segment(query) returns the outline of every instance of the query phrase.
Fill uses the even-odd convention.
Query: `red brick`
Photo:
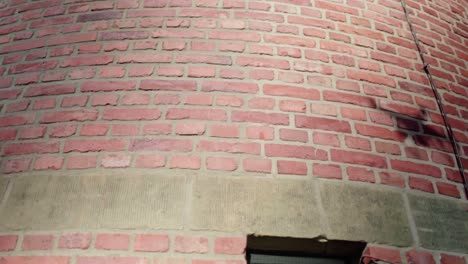
[[[58,246],[58,248],[67,249],[88,249],[91,243],[91,234],[87,233],[70,233],[68,234],[64,234],[60,236],[60,240]]]
[[[132,120],[157,120],[161,116],[161,112],[157,109],[137,108],[122,108],[118,109],[104,109],[102,120],[123,120],[127,121]]]
[[[347,167],[346,170],[347,171],[349,180],[354,181],[358,181],[375,183],[375,179],[374,172],[371,170],[363,168],[353,167]]]
[[[354,137],[350,136],[345,136],[345,143],[347,147],[354,149],[369,151],[371,150],[371,145],[369,140],[365,138]]]
[[[385,142],[376,141],[375,144],[376,151],[380,153],[385,153],[393,155],[401,155],[401,152],[400,147],[398,144],[394,144]]]
[[[201,168],[201,160],[199,157],[193,156],[188,156],[176,155],[171,158],[170,164],[170,168],[190,169],[196,170]]]
[[[297,145],[275,144],[265,144],[265,155],[269,157],[287,157],[291,158],[310,159],[323,159],[320,153],[313,147],[309,146]]]
[[[407,134],[398,130],[392,130],[375,126],[366,125],[360,124],[356,124],[355,127],[357,131],[358,134],[366,136],[375,137],[383,139],[387,139],[402,142],[406,139],[407,135]]]
[[[95,168],[97,164],[97,157],[95,156],[69,156],[67,160],[67,169],[80,169]]]
[[[18,236],[16,235],[0,235],[0,252],[9,251],[13,251],[16,247]]]
[[[287,100],[284,100],[280,101],[279,107],[281,111],[292,112],[306,113],[306,105],[304,102],[300,101]]]
[[[313,166],[313,175],[323,178],[327,178],[342,179],[342,176],[341,167],[337,165],[331,165],[314,163]]]
[[[100,55],[96,56],[91,56],[83,57],[85,56],[64,59],[61,64],[61,67],[72,67],[87,66],[102,65],[106,65],[111,63],[114,59],[112,55]]]
[[[230,171],[233,171],[237,169],[237,162],[236,160],[232,158],[222,157],[207,157],[206,160],[206,166],[208,170]]]
[[[58,65],[57,61],[46,61],[42,62],[34,62],[30,63],[18,64],[11,66],[9,70],[9,74],[17,74],[27,72],[31,72],[44,71],[53,69]]]
[[[45,263],[50,264],[69,264],[70,258],[71,257],[59,256],[5,256],[0,258],[4,264],[43,264]]]
[[[0,100],[9,99],[16,99],[19,95],[22,92],[19,90],[8,90],[4,91],[0,91]]]
[[[76,131],[76,126],[74,125],[63,125],[59,126],[56,126],[51,128],[49,132],[49,137],[68,137],[74,135]]]
[[[176,80],[142,80],[139,89],[144,90],[156,90],[177,91],[195,91],[197,88],[196,82],[194,81]]]
[[[116,81],[112,80],[114,81],[86,81],[81,84],[81,91],[84,92],[88,92],[109,91],[126,91],[135,90],[136,88],[136,81]]]
[[[239,107],[243,105],[243,100],[241,97],[230,95],[218,95],[216,99],[216,104],[220,106],[224,106]]]
[[[331,91],[324,91],[323,96],[326,101],[337,102],[348,104],[352,104],[371,108],[375,108],[376,104],[374,98],[363,96],[358,95],[339,92]]]
[[[114,139],[92,139],[86,140],[77,139],[73,140],[69,140],[65,142],[63,151],[64,153],[71,152],[89,152],[110,151],[120,151],[124,150],[126,146],[126,142],[124,140]]]
[[[85,125],[81,128],[80,135],[83,136],[102,136],[106,134],[109,129],[109,125],[103,124],[88,124],[90,125]]]
[[[101,67],[99,77],[102,78],[120,78],[124,77],[125,73],[125,68],[123,67],[107,66],[109,67]],[[92,90],[93,91],[97,89],[103,89],[98,85],[101,83],[95,82],[88,82],[87,85],[88,89]],[[113,85],[108,85],[107,89],[111,90]],[[121,87],[124,89],[125,86]]]
[[[121,104],[124,105],[148,105],[150,102],[150,95],[148,94],[126,94],[122,99]]]
[[[433,151],[431,154],[431,159],[433,162],[445,165],[452,167],[455,165],[454,161],[452,156],[441,152]]]
[[[444,195],[451,196],[456,198],[460,198],[461,196],[459,191],[456,185],[450,184],[449,183],[437,182],[436,185],[438,192],[439,193]]]
[[[153,150],[166,151],[175,151],[188,152],[192,150],[192,141],[187,139],[133,139],[128,150],[133,151],[149,151]]]
[[[97,95],[93,95],[91,103],[92,106],[99,106],[112,105],[116,105],[118,100],[119,96],[115,94],[95,94]]]
[[[167,135],[171,133],[172,131],[172,125],[167,123],[151,123],[143,126],[143,130],[142,131],[144,135]]]
[[[25,97],[46,96],[53,95],[70,94],[75,92],[75,85],[73,84],[57,84],[59,85],[54,85],[40,86],[32,87],[27,90],[24,95]]]
[[[247,241],[245,237],[219,237],[215,239],[214,250],[215,254],[220,254],[239,255],[244,253],[247,245]]]
[[[112,126],[112,131],[111,131],[113,136],[134,136],[138,134],[139,128],[137,125],[118,124],[117,124]]]
[[[360,71],[348,69],[347,74],[348,78],[356,80],[365,81],[372,83],[386,86],[391,87],[396,87],[396,84],[393,78],[391,77],[381,75],[370,73],[366,71]]]
[[[37,170],[58,170],[62,167],[64,159],[63,157],[50,157],[42,156],[44,157],[40,157],[36,158],[34,165],[34,169]]]
[[[443,264],[465,264],[466,262],[466,257],[460,256],[455,256],[442,253],[440,255],[440,263]]]
[[[269,113],[258,112],[250,111],[232,111],[231,116],[232,121],[235,122],[243,122],[262,123],[266,123],[276,125],[288,125],[289,123],[289,116],[285,114]]]
[[[251,79],[258,80],[273,80],[274,78],[274,73],[272,70],[258,69],[253,69],[249,71],[249,76]]]
[[[374,259],[377,259],[385,261],[392,263],[402,263],[399,250],[395,249],[387,248],[372,246],[368,246],[365,250],[363,254],[365,256],[367,256]]]
[[[76,259],[76,264],[149,264],[150,262],[147,258],[141,257],[125,257],[105,256],[81,256]]]
[[[315,132],[314,131],[313,138],[313,142],[316,144],[320,145],[335,146],[339,147],[340,146],[340,142],[338,136],[334,134]]]
[[[202,55],[196,55],[190,54],[192,55],[178,55],[176,58],[176,62],[179,63],[204,63],[208,64],[225,65],[230,65],[233,63],[232,62],[231,58],[227,56],[211,55],[206,54]]]
[[[238,82],[230,81],[204,81],[202,84],[202,90],[205,91],[209,92],[214,91],[231,92],[248,93],[257,93],[258,91],[258,85],[255,83]]]
[[[219,72],[219,76],[224,79],[244,79],[245,75],[244,76],[244,71],[240,69],[222,68]]]
[[[398,174],[385,172],[382,172],[379,174],[381,181],[382,184],[394,186],[399,187],[405,187],[405,181],[404,177]]]
[[[406,255],[407,261],[416,264],[434,264],[436,263],[431,253],[427,251],[417,250],[414,249],[407,252],[406,251]]]
[[[307,167],[306,163],[302,162],[292,161],[277,160],[278,173],[280,174],[284,174],[303,175],[307,175]]]
[[[260,148],[261,148],[259,143],[249,142],[243,143],[245,142],[227,142],[211,141],[201,140],[197,146],[197,150],[202,151],[216,152],[239,153],[244,153],[258,155],[260,154]]]
[[[22,250],[51,250],[52,248],[53,242],[55,238],[53,235],[25,235],[23,239],[22,248]]]
[[[381,156],[366,153],[351,151],[340,150],[336,149],[330,150],[331,156],[331,160],[337,162],[341,162],[353,164],[358,164],[366,166],[381,168],[387,168],[386,158]]]
[[[405,172],[423,175],[426,175],[438,178],[442,178],[442,174],[441,169],[437,167],[432,165],[427,164],[423,164],[409,161],[397,160],[391,160],[391,165],[393,169]]]
[[[136,234],[135,239],[134,250],[140,252],[167,252],[169,249],[169,238],[167,235],[151,234]]]
[[[214,137],[233,138],[238,138],[239,136],[239,129],[237,126],[231,125],[214,124],[210,126],[210,136]]]
[[[212,99],[211,95],[205,94],[190,94],[185,97],[185,101],[184,104],[189,105],[212,105]]]
[[[283,129],[283,128],[279,130],[280,134],[280,139],[286,141],[291,141],[304,142],[304,143],[308,141],[308,135],[307,131],[301,130],[287,129]]]
[[[425,179],[413,177],[409,177],[409,187],[412,189],[414,189],[426,192],[433,193],[434,193],[434,188],[432,182],[429,181]],[[423,262],[421,263],[425,263],[427,262]]]
[[[175,108],[171,108],[167,110],[166,119],[171,120],[191,119],[200,120],[204,120],[223,121],[227,120],[227,115],[224,110],[212,109],[199,109],[201,108],[193,109],[195,108],[187,109]]]
[[[154,104],[159,105],[176,105],[180,103],[180,100],[178,95],[166,94],[157,94],[154,99]]]
[[[366,121],[367,119],[366,111],[362,109],[351,108],[347,107],[341,107],[341,114],[343,118],[355,120]]]
[[[44,99],[37,99],[34,104],[33,106],[33,110],[48,109],[55,108],[55,104],[56,104],[55,98],[48,98]]]
[[[165,157],[161,155],[153,154],[148,154],[146,155],[138,155],[136,158],[136,162],[135,160],[136,167],[145,168],[152,168],[163,167],[165,164]]]
[[[17,130],[15,129],[9,129],[7,130],[1,130],[0,133],[0,142],[4,141],[8,141],[13,140],[15,139],[17,134]]]
[[[236,61],[236,64],[243,67],[248,66],[256,67],[271,68],[279,69],[288,70],[290,69],[290,65],[288,61],[287,60],[258,57],[249,57],[239,56]]]
[[[172,76],[179,77],[183,76],[184,72],[184,68],[180,67],[168,66],[160,66],[157,71],[157,74],[161,76]],[[166,89],[170,89],[170,86],[167,86]],[[167,82],[166,80],[165,82]]]
[[[406,157],[416,159],[428,161],[429,160],[427,150],[421,148],[413,147],[406,147],[405,149]]]
[[[42,123],[54,123],[59,122],[80,121],[80,122],[87,121],[92,121],[96,120],[98,115],[98,111],[94,110],[77,110],[75,111],[66,111],[48,112],[44,113],[42,119],[39,121]]]
[[[249,126],[246,128],[246,132],[247,138],[251,139],[268,140],[272,140],[274,137],[274,129],[273,127],[259,126]]]
[[[28,100],[25,100],[16,102],[8,103],[6,107],[6,111],[7,113],[11,112],[15,112],[24,111],[27,109],[30,103],[30,101]]]
[[[296,124],[295,124],[297,128],[317,129],[347,133],[351,133],[351,128],[349,122],[332,119],[325,118],[313,117],[297,115],[295,120]]]
[[[3,149],[3,155],[7,156],[14,155],[40,154],[51,153],[59,153],[60,142],[32,142],[30,143],[18,143],[5,145]]]
[[[270,110],[274,108],[275,104],[275,100],[271,98],[267,98],[255,97],[248,101],[248,107],[252,109],[263,109]]]
[[[175,239],[174,245],[174,249],[176,252],[187,253],[207,253],[209,249],[208,239],[203,237],[185,236],[176,236]]]
[[[78,79],[89,79],[94,77],[96,73],[96,70],[94,69],[74,69],[69,72],[69,78],[73,80]]]
[[[64,97],[62,101],[61,107],[63,108],[72,107],[84,107],[86,104],[88,100],[88,96],[73,96],[69,97]]]
[[[6,174],[10,173],[14,173],[26,171],[28,170],[32,161],[32,158],[25,158],[21,159],[16,159],[6,160],[5,167],[3,172]]]
[[[204,123],[186,123],[182,124],[176,124],[175,133],[179,135],[200,135],[204,134],[206,128]]]
[[[19,139],[33,139],[45,137],[44,136],[47,128],[45,127],[26,127],[22,129],[19,136]],[[1,140],[1,135],[0,137],[0,142]],[[4,131],[0,131],[0,133],[2,132]]]
[[[107,168],[124,168],[129,167],[131,160],[131,156],[122,154],[105,154],[101,159],[101,166]]]
[[[266,173],[270,173],[272,168],[272,161],[269,159],[252,158],[248,158],[243,160],[243,167],[245,171],[254,172]]]

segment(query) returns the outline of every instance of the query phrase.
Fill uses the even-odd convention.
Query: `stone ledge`
[[[459,201],[447,199],[438,199],[421,195],[408,194],[411,210],[415,223],[421,246],[428,249],[443,250],[464,253],[468,252],[468,204]]]
[[[97,172],[91,174],[81,175],[77,174],[60,175],[56,173],[49,175],[42,173],[38,175],[25,175],[12,178],[13,184],[11,192],[3,208],[0,209],[0,230],[57,230],[79,228],[86,229],[109,228],[142,228],[155,229],[159,228],[172,229],[179,229],[183,227],[184,219],[185,198],[187,183],[185,176],[162,176],[151,173],[140,174],[129,171],[125,173],[111,173],[101,174]]]

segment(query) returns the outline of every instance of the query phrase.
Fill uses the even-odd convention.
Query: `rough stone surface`
[[[328,238],[344,240],[360,240],[372,243],[387,244],[398,246],[407,246],[411,245],[412,241],[408,220],[405,210],[403,197],[401,193],[375,188],[375,186],[358,186],[341,182],[320,181],[320,191],[322,203],[325,212],[325,216],[329,226]]]
[[[315,237],[321,234],[320,216],[317,209],[316,194],[314,190],[314,181],[304,181],[280,179],[268,179],[236,178],[238,179],[207,177],[196,178],[193,191],[191,222],[193,229],[206,230],[231,231],[253,233],[261,235],[304,237]]]
[[[8,179],[1,177],[0,178],[0,202],[2,201],[5,193],[8,182]]]
[[[416,224],[417,231],[422,247],[429,249],[446,250],[463,253],[468,252],[468,204],[452,200],[431,198],[424,196],[411,194],[408,195],[412,214]]]
[[[152,174],[138,174],[129,172],[122,174],[103,173],[72,175],[40,175],[20,176],[15,178],[11,192],[5,205],[0,212],[0,231],[9,230],[54,230],[78,228],[146,228],[150,229],[163,228],[175,229],[182,228],[185,199],[186,181],[184,176],[163,176]]]

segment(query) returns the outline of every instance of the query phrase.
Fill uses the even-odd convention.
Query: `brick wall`
[[[42,2],[13,1],[3,3],[1,29],[1,109],[2,171],[7,174],[35,170],[72,170],[133,167],[146,168],[236,171],[242,173],[304,175],[383,184],[460,197],[462,189],[450,145],[445,139],[444,127],[406,22],[399,1],[364,2],[293,1],[287,2],[193,1],[48,1]],[[410,12],[443,98],[453,127],[462,147],[462,155],[467,153],[466,66],[466,26],[463,22],[467,13],[462,3],[409,2]]]
[[[109,174],[134,170],[167,175],[189,174],[247,178],[340,181],[405,194],[426,195],[466,205],[466,199],[450,143],[400,3],[396,0],[292,0],[262,1],[212,0],[122,0],[108,1],[58,0],[40,1],[12,0],[0,2],[0,173],[0,193],[4,204],[9,204],[9,195],[18,177],[52,173],[56,175]],[[442,97],[449,119],[459,143],[464,166],[468,169],[468,49],[467,4],[465,0],[435,1],[407,1],[410,15]],[[17,245],[5,248],[21,255],[25,239],[21,236]],[[29,263],[24,260],[7,259],[5,263]],[[62,252],[55,242],[50,242],[54,252]],[[213,241],[210,237],[208,251],[212,253]],[[72,263],[89,263],[73,258]],[[178,240],[174,235],[170,237],[171,244]],[[9,229],[0,229],[1,233],[10,234]],[[90,248],[92,254],[102,251]],[[414,247],[420,246],[416,237]]]

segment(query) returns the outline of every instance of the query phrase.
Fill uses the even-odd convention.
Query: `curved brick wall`
[[[133,0],[105,1],[63,0],[37,1],[13,0],[0,3],[0,142],[2,178],[5,208],[9,208],[9,195],[14,198],[16,177],[40,175],[84,175],[140,172],[170,175],[189,175],[249,178],[272,180],[337,181],[399,193],[435,197],[456,203],[466,199],[450,144],[446,138],[445,128],[399,1],[327,0],[254,1],[218,0]],[[462,157],[468,169],[468,137],[467,2],[463,0],[437,1],[407,1],[410,14],[444,102],[451,124],[460,143]],[[406,254],[372,247],[371,253],[406,259],[442,258],[437,252],[432,256],[416,251]],[[211,248],[213,240],[209,237],[209,246],[198,240],[198,247],[215,255],[219,252]],[[22,250],[28,234],[13,233],[20,236],[15,252]],[[0,250],[10,250],[11,236],[0,241]],[[132,233],[127,243],[136,244],[138,235]],[[62,240],[45,249],[61,248]],[[92,247],[101,246],[93,235]],[[418,238],[414,243],[401,245],[419,247]],[[96,263],[89,260],[77,260],[77,263]],[[171,241],[178,241],[175,234],[170,233]],[[459,218],[463,226],[466,214]],[[426,248],[453,251],[448,248]],[[52,241],[61,234],[53,233]]]

